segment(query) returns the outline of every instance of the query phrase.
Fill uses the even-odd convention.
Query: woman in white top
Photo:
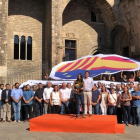
[[[107,115],[107,111],[108,105],[107,103],[108,99],[108,93],[106,88],[104,84],[101,89],[101,103],[100,104],[102,115]]]
[[[116,93],[115,92],[114,87],[113,89],[112,87],[111,92],[108,96],[108,100],[109,114],[112,115],[116,115],[117,108],[116,104],[117,102],[117,98],[118,98]]]
[[[54,89],[51,94],[50,97],[50,101],[52,108],[52,113],[55,114],[59,114],[60,113],[61,101],[61,94],[58,90],[58,86],[56,85],[55,84]]]

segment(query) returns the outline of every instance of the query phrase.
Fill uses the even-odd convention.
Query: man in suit
[[[7,114],[8,122],[11,122],[11,100],[12,102],[11,96],[11,92],[10,85],[8,84],[6,84],[6,89],[2,91],[2,97],[3,111],[3,118],[2,122],[5,122],[6,118],[6,114]]]

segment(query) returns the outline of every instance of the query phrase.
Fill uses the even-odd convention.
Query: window
[[[64,61],[66,61],[67,60],[68,61],[77,59],[76,58],[76,41],[74,40],[65,40],[65,57]]]
[[[20,50],[20,58],[21,60],[25,60],[26,56],[26,48],[25,37],[23,36],[21,37]]]
[[[65,49],[65,54],[67,55],[69,62],[71,60],[75,60],[76,59],[75,56],[75,50],[69,49]]]
[[[30,35],[27,39],[27,43],[26,40],[25,36],[21,36],[21,38],[20,40],[18,35],[15,35],[14,38],[14,59],[20,60],[18,59],[23,60],[32,60],[32,38]]]
[[[68,48],[74,48],[75,50],[76,46],[76,41],[74,40],[65,40],[65,47]]]
[[[91,22],[97,22],[96,17],[97,16],[93,13],[95,12],[91,12]]]
[[[19,36],[15,35],[14,38],[14,59],[19,59]]]
[[[125,47],[124,49],[123,47],[123,53],[122,51],[123,55],[123,56],[128,57],[129,57],[129,47]]]
[[[27,60],[32,60],[32,37],[28,37],[27,44]]]

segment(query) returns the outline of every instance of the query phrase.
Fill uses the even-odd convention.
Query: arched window
[[[20,58],[21,60],[25,60],[26,54],[26,47],[25,36],[23,36],[21,37],[20,50]]]
[[[14,59],[19,59],[19,37],[20,36],[16,35],[14,37]]]
[[[28,37],[27,44],[27,60],[32,60],[32,37]]]

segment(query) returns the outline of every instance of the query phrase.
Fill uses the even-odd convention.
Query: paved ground
[[[126,131],[125,134],[99,134],[75,133],[59,133],[41,132],[31,132],[28,130],[29,126],[29,123],[23,123],[25,122],[17,123],[9,123],[5,122],[7,123],[0,123],[0,140],[102,140],[100,139],[105,140],[139,140],[140,138],[140,127],[134,126],[130,127],[126,127]]]

